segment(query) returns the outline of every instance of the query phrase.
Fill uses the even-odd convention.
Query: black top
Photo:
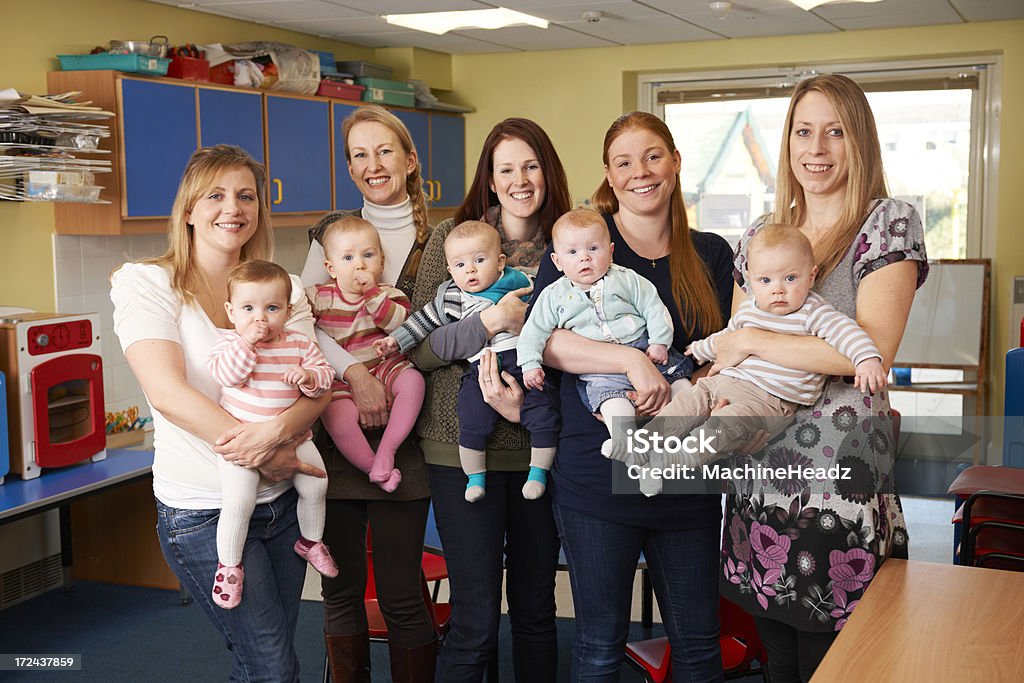
[[[657,529],[699,528],[719,525],[721,518],[721,499],[719,495],[677,495],[663,494],[649,498],[638,494],[612,494],[613,461],[600,455],[600,446],[608,437],[608,430],[583,404],[576,387],[577,376],[562,372],[560,382],[562,423],[557,454],[552,473],[550,491],[558,504],[605,521]],[[613,262],[631,269],[650,280],[657,288],[672,317],[675,332],[673,347],[680,353],[693,341],[703,338],[718,330],[695,330],[693,337],[687,335],[679,311],[671,294],[670,265],[668,256],[653,261],[637,255],[622,238],[611,215],[604,215],[614,245]],[[724,321],[730,317],[733,288],[731,249],[726,241],[717,234],[690,231],[697,252],[708,268],[716,287]],[[534,298],[547,286],[561,277],[548,255],[553,249],[549,247],[540,267],[536,280]]]

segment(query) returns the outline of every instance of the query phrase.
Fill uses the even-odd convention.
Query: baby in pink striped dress
[[[395,454],[414,426],[423,402],[425,387],[423,378],[402,353],[379,359],[372,344],[404,324],[412,306],[405,294],[395,286],[379,283],[384,270],[384,256],[378,233],[371,223],[359,217],[351,216],[342,218],[327,226],[322,238],[326,259],[325,265],[333,280],[306,289],[317,327],[328,333],[343,348],[365,366],[384,387],[390,410],[388,421],[375,453],[360,427],[358,410],[353,400],[350,386],[339,378],[332,385],[333,401],[322,416],[323,423],[342,455],[386,492],[393,492],[401,482],[401,473],[395,466]]]
[[[267,261],[251,260],[238,265],[228,277],[229,296],[226,309],[236,331],[222,333],[207,360],[211,375],[222,387],[220,403],[225,410],[244,423],[269,421],[289,407],[303,394],[313,398],[320,396],[330,387],[334,372],[317,345],[302,333],[284,329],[290,312],[291,278],[281,266]],[[241,602],[244,572],[241,562],[250,518],[255,507],[260,476],[258,470],[240,467],[217,458],[222,494],[222,506],[217,529],[218,568],[215,574],[213,593],[214,603],[225,609],[233,608]],[[327,479],[297,473],[292,480],[298,494],[297,515],[301,535],[293,549],[324,576],[335,577],[339,570],[322,539],[326,507]],[[307,434],[296,450],[297,459],[324,470],[323,460]]]

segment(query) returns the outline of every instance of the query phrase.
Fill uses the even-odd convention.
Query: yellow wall
[[[458,101],[476,107],[476,113],[467,115],[467,180],[475,168],[480,144],[494,123],[511,115],[533,118],[549,132],[565,166],[574,200],[589,196],[602,177],[601,148],[605,130],[616,117],[634,107],[636,74],[799,64],[949,56],[963,54],[999,54],[1003,56],[1002,120],[1012,124],[1001,126],[996,221],[984,227],[997,232],[994,259],[991,375],[995,381],[990,398],[991,414],[1002,414],[1003,355],[1008,337],[1008,306],[1012,275],[1024,273],[1024,230],[1019,226],[1024,210],[1024,128],[1014,123],[1024,119],[1024,20],[916,28],[607,48],[457,56],[453,58],[453,91]]]
[[[372,59],[375,50],[217,16],[139,0],[34,0],[30,2],[4,2],[3,24],[10,29],[4,35],[0,63],[0,88],[12,87],[27,93],[46,93],[46,72],[59,68],[55,55],[88,53],[94,46],[107,44],[111,40],[146,40],[154,34],[167,34],[172,44],[192,43],[233,43],[254,40],[273,40],[333,52],[341,59]],[[53,208],[51,204],[0,202],[0,305],[17,304],[40,310],[55,310],[52,258]]]

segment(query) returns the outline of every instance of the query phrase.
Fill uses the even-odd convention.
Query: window
[[[916,205],[924,221],[930,258],[966,258],[987,254],[985,224],[988,167],[998,146],[994,121],[998,91],[992,72],[1000,66],[997,57],[959,63],[954,60],[875,64],[856,64],[748,70],[734,73],[686,73],[640,77],[640,105],[665,118],[682,156],[682,187],[692,225],[718,232],[733,244],[752,221],[773,208],[777,165],[789,95],[799,79],[826,71],[850,75],[864,88],[875,115],[890,194]]]

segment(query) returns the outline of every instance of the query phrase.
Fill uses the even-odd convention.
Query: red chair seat
[[[982,490],[989,490],[1024,495],[1024,468],[976,465],[966,469],[958,475],[948,489],[950,495],[967,496]]]
[[[626,656],[629,661],[639,668],[650,683],[663,683],[669,680],[669,671],[671,664],[670,649],[667,637],[631,642],[626,644]]]

